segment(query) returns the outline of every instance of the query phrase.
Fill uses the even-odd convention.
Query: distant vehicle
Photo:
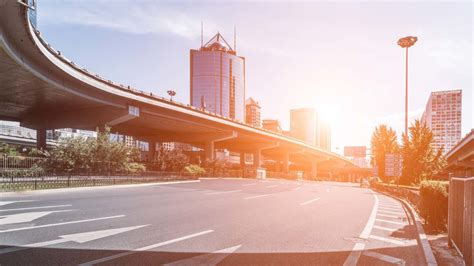
[[[360,187],[363,188],[365,187],[368,188],[370,187],[370,184],[368,180],[366,179],[361,179],[360,183]]]

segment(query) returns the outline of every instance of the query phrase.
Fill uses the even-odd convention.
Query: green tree
[[[189,163],[189,159],[187,155],[182,150],[178,148],[171,150],[165,150],[162,146],[158,154],[151,163],[152,168],[159,171],[166,171],[179,172],[183,170]]]
[[[399,153],[399,146],[397,142],[397,138],[396,133],[393,129],[384,125],[379,125],[374,131],[371,140],[371,146],[373,157],[378,168],[378,176],[385,182],[389,181],[385,174],[385,155],[388,154]]]
[[[7,144],[8,143],[0,142],[0,155],[9,156],[15,156],[19,155],[19,154],[18,150],[14,147]]]
[[[436,151],[433,147],[434,137],[430,129],[418,120],[416,120],[415,123],[410,126],[408,136],[404,135],[403,140],[402,150],[403,164],[402,175],[399,183],[408,185],[417,184],[424,180],[426,180],[437,174],[442,170],[446,163],[443,154],[443,148]]]

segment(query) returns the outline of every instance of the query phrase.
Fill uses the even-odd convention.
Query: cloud
[[[71,24],[100,27],[132,34],[171,34],[180,36],[186,38],[197,38],[200,34],[200,27],[201,21],[175,9],[164,6],[158,6],[154,3],[148,2],[138,2],[128,3],[124,1],[113,2],[107,1],[83,2],[74,2],[66,4],[54,3],[54,1],[39,8],[39,24]]]

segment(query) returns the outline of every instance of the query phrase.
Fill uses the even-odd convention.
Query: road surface
[[[403,207],[398,201],[354,184],[338,183],[277,180],[223,179],[204,179],[196,182],[138,186],[89,188],[43,191],[19,194],[0,194],[0,265],[140,265],[149,264],[190,265],[203,264],[241,265],[256,264],[313,265],[317,264],[348,265],[386,265],[395,264],[420,265],[424,264],[423,255],[416,241],[416,232]]]

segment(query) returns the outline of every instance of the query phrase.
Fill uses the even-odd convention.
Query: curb
[[[419,243],[423,253],[425,260],[426,264],[432,266],[437,266],[438,264],[436,260],[430,245],[423,228],[421,220],[418,214],[411,205],[405,200],[387,193],[379,191],[374,188],[377,192],[393,198],[401,202],[410,213],[410,215],[414,222],[414,224],[417,230],[418,234],[417,242]]]

